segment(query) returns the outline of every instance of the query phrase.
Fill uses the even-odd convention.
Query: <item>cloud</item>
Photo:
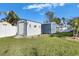
[[[53,6],[50,4],[34,4],[27,6],[23,7],[23,9],[39,9],[40,10],[47,7],[47,8]]]
[[[65,4],[64,3],[60,3],[59,6],[64,6]]]
[[[53,7],[59,7],[57,6],[61,7],[65,5],[64,3],[53,3],[53,5],[52,3]]]
[[[76,6],[79,8],[79,5]]]
[[[28,10],[33,9],[35,9],[39,11],[42,9],[47,8],[56,7],[60,6],[64,6],[64,3],[43,3],[41,4],[34,4],[23,7],[23,9],[30,9]]]

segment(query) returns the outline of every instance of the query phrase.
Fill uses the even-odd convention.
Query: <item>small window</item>
[[[31,27],[31,24],[29,24],[29,27]]]
[[[34,29],[35,28],[38,26],[34,25]]]

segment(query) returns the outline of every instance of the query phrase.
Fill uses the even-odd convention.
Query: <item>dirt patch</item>
[[[79,37],[75,38],[71,37],[65,37],[65,39],[75,41],[79,41]]]

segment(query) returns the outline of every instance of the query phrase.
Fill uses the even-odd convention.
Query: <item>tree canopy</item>
[[[17,16],[15,12],[11,10],[12,11],[4,12],[0,12],[0,14],[5,14],[7,16],[4,18],[1,19],[5,21],[6,21],[13,25],[17,24],[17,22],[20,18]]]
[[[56,22],[54,23],[59,24],[60,22],[60,18],[56,17],[54,17],[54,12],[50,11],[47,11],[45,14],[46,18],[47,18],[46,22]]]
[[[18,17],[14,11],[9,11],[8,15],[5,17],[6,21],[12,24],[12,25],[17,24],[17,21],[21,18]]]
[[[79,34],[79,17],[75,17],[71,19],[70,22],[69,22],[73,29],[73,34],[76,38]]]

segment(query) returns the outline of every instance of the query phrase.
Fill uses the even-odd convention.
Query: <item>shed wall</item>
[[[56,24],[54,23],[50,23],[46,24],[42,24],[42,29],[41,27],[42,31],[42,34],[51,34],[56,33]]]
[[[42,34],[50,34],[51,32],[51,24],[42,24],[42,29],[41,27],[42,31]]]
[[[18,35],[24,35],[28,36],[39,35],[41,34],[41,24],[36,22],[28,21],[21,21],[19,22],[18,23],[18,27],[17,25],[18,29]]]
[[[51,23],[51,34],[56,33],[56,24],[55,23]]]
[[[41,24],[39,23],[28,21],[27,20],[28,25],[27,23],[27,36],[40,35],[41,33]]]

